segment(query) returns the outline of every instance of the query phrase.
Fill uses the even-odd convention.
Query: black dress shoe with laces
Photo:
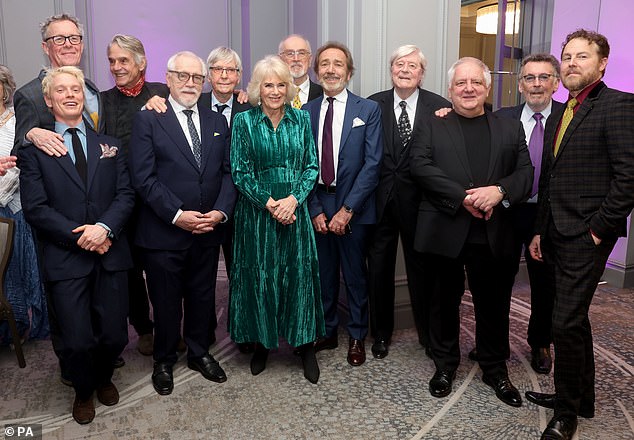
[[[385,358],[388,354],[389,341],[385,338],[379,337],[375,339],[373,344],[371,348],[372,353],[374,358],[381,359]]]
[[[168,395],[172,393],[174,385],[173,380],[172,366],[170,364],[162,363],[155,363],[153,369],[152,380],[154,388],[157,393],[161,395]]]
[[[543,374],[549,374],[551,370],[552,366],[552,359],[549,348],[538,348],[531,350],[531,366],[536,373]]]
[[[429,390],[432,396],[442,398],[440,397],[445,397],[451,393],[453,380],[455,379],[456,372],[447,370],[436,370],[436,371],[429,383]]]
[[[541,440],[572,440],[577,428],[577,417],[555,416],[551,420],[542,434]]]
[[[539,406],[551,409],[554,409],[555,405],[556,398],[556,394],[544,393],[537,392],[533,391],[526,391],[525,396],[529,402],[531,402]],[[582,403],[579,410],[579,416],[590,419],[594,417],[594,404],[586,404]]]
[[[493,388],[498,399],[511,406],[516,407],[520,407],[522,404],[521,396],[519,392],[511,382],[507,375],[502,375],[495,377],[490,377],[486,375],[483,375],[482,379],[484,383]]]
[[[213,357],[211,354],[207,353],[201,357],[188,359],[188,367],[193,370],[200,372],[205,379],[218,383],[222,383],[226,381],[227,377],[224,371],[217,361]]]

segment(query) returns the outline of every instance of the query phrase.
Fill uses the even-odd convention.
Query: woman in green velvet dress
[[[232,339],[237,343],[256,342],[256,347],[251,363],[251,373],[257,375],[265,369],[269,349],[278,347],[279,336],[284,337],[291,346],[298,347],[302,358],[305,377],[314,384],[319,380],[319,370],[312,342],[325,333],[320,288],[318,262],[314,234],[306,203],[307,198],[315,183],[318,173],[318,164],[309,116],[306,111],[294,109],[289,104],[296,93],[288,67],[278,56],[268,56],[256,64],[247,91],[253,109],[237,114],[232,124],[231,164],[233,180],[239,192],[235,213],[234,252],[230,286],[231,291],[229,328]]]

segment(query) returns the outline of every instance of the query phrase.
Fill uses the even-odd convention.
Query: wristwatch
[[[343,208],[346,213],[352,214],[354,213],[352,208],[351,207],[347,205],[343,205]]]
[[[510,203],[506,197],[507,197],[507,193],[503,186],[501,185],[497,185],[497,187],[498,191],[502,194],[503,198],[502,202],[501,202],[503,207],[505,208],[509,208],[510,207]]]

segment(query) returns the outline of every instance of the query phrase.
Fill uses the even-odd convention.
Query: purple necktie
[[[543,116],[541,113],[534,113],[533,117],[536,121],[536,123],[531,134],[528,147],[530,157],[534,167],[534,178],[531,196],[532,197],[536,195],[538,191],[540,173],[543,147],[544,129],[542,122]]]
[[[332,126],[333,120],[333,105],[334,97],[328,97],[327,99],[329,104],[327,109],[324,121],[322,136],[321,174],[324,185],[329,186],[331,185],[335,178],[334,168],[333,151]]]

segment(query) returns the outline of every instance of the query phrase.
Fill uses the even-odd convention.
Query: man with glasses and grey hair
[[[308,73],[312,60],[311,47],[309,41],[300,35],[293,33],[280,42],[278,52],[283,61],[287,63],[290,69],[294,84],[297,88],[297,93],[292,103],[293,107],[299,108],[307,102],[312,100],[322,95],[323,91],[322,86],[310,80]]]
[[[14,147],[14,153],[22,146],[33,144],[50,155],[59,157],[68,153],[61,136],[54,132],[54,120],[45,103],[41,88],[42,80],[47,73],[43,69],[36,78],[17,90],[14,96],[14,103],[16,119],[16,125]],[[42,49],[49,59],[51,69],[63,66],[79,66],[84,47],[83,40],[83,29],[76,17],[66,14],[59,14],[47,18],[41,25]],[[85,79],[84,95],[85,99],[84,118],[91,128],[100,133],[104,132],[103,110],[100,95],[97,87],[90,80]]]
[[[390,59],[390,69],[393,88],[374,94],[368,98],[379,103],[382,114],[384,150],[379,184],[376,192],[377,220],[370,242],[368,256],[370,319],[371,332],[374,338],[372,353],[375,358],[384,358],[387,354],[394,326],[395,272],[397,249],[400,235],[403,250],[412,310],[420,344],[428,348],[428,306],[424,304],[422,278],[423,274],[422,255],[414,250],[413,246],[420,195],[420,191],[411,179],[409,169],[409,147],[418,140],[412,138],[413,129],[428,120],[435,110],[451,106],[447,100],[436,94],[421,88],[427,64],[427,60],[419,48],[413,45],[403,45],[394,50]]]
[[[226,232],[225,223],[232,214],[236,198],[236,191],[232,183],[229,156],[229,131],[226,118],[197,103],[201,94],[206,72],[204,61],[191,52],[179,52],[168,59],[166,78],[169,93],[166,112],[144,111],[137,113],[134,119],[129,151],[129,163],[132,184],[142,201],[135,233],[135,245],[140,246],[155,323],[153,356],[155,361],[152,382],[157,394],[166,395],[173,391],[173,366],[176,362],[181,322],[184,316],[183,335],[187,348],[188,368],[201,372],[206,379],[216,382],[226,382],[225,372],[208,351],[210,325],[215,307],[215,287],[220,247]]]

